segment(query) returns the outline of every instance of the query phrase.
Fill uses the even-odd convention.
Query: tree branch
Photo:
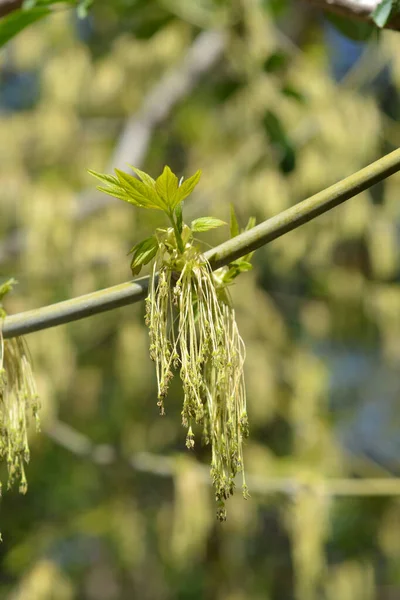
[[[312,4],[320,9],[332,12],[351,19],[373,22],[371,16],[372,13],[380,3],[381,0],[306,0],[307,3]],[[384,27],[388,29],[400,30],[400,14],[396,14],[391,17]]]
[[[0,0],[0,18],[5,16],[10,13],[21,8],[22,4],[23,4],[23,0]]]
[[[276,216],[205,253],[213,269],[217,269],[246,254],[257,249],[333,208],[396,172],[400,171],[400,148],[394,151],[352,175],[284,211]],[[48,306],[7,317],[3,323],[3,336],[8,338],[44,329],[140,301],[147,295],[148,277],[139,279]]]
[[[44,433],[57,444],[81,458],[86,458],[101,466],[112,465],[119,461],[128,463],[133,470],[148,473],[161,477],[175,477],[179,472],[179,457],[158,455],[147,452],[140,452],[128,457],[122,457],[115,447],[109,444],[94,444],[90,438],[63,422],[55,420],[51,425],[45,428]],[[358,479],[352,478],[328,478],[310,482],[297,478],[268,477],[249,474],[245,477],[253,494],[266,495],[277,493],[282,493],[292,496],[304,492],[319,494],[326,496],[400,496],[400,479],[395,477],[369,478]],[[208,467],[193,460],[193,466],[204,483],[212,485]]]

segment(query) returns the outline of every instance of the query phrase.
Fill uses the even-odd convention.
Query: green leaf
[[[238,259],[240,260],[234,261],[233,262],[229,264],[232,265],[238,268],[240,272],[244,271],[243,272],[251,270],[253,267],[253,265],[249,262],[243,259]]]
[[[249,271],[253,269],[253,265],[247,261],[247,256],[234,261],[229,264],[229,268],[226,272],[223,277],[223,282],[228,285],[232,283],[241,272]]]
[[[97,190],[119,199],[123,200],[129,203],[133,203],[130,197],[125,190],[119,186],[112,186],[110,185],[109,187],[97,186]]]
[[[106,186],[98,186],[97,189],[102,192],[127,202],[131,202],[130,197],[126,191],[122,188],[118,179],[118,178],[112,175],[104,174],[99,173],[93,170],[88,170],[89,174],[90,174],[106,184]]]
[[[178,188],[178,178],[171,170],[168,166],[165,166],[163,172],[157,179],[155,183],[155,187],[158,194],[169,209],[174,209],[176,205],[176,199]]]
[[[135,173],[143,182],[144,183],[150,187],[154,188],[155,186],[155,180],[149,175],[143,171],[133,166],[129,165],[130,167]]]
[[[233,96],[236,92],[242,88],[245,84],[244,79],[243,81],[238,77],[233,76],[228,78],[229,79],[222,78],[217,81],[213,83],[213,95],[216,102],[220,103],[224,102]]]
[[[212,229],[219,227],[227,223],[217,218],[211,217],[202,217],[192,221],[191,226],[192,231],[197,232],[205,232]]]
[[[103,174],[97,172],[93,170],[88,169],[88,173],[102,181],[106,183],[117,185],[119,185],[119,181],[117,177],[113,175]]]
[[[130,22],[132,35],[137,39],[141,40],[150,38],[173,20],[173,13],[159,5],[162,3],[149,2],[149,0],[131,0],[128,2],[125,0],[117,3],[119,10],[120,17],[125,18]],[[132,14],[132,10],[134,10],[135,18],[131,20]]]
[[[224,275],[222,281],[226,284],[231,284],[234,280],[240,273],[239,269],[236,267],[232,267],[228,269],[228,270]]]
[[[253,251],[243,256],[236,260],[231,262],[228,269],[223,277],[223,282],[227,285],[231,284],[234,280],[241,272],[245,272],[250,270],[254,267],[250,262],[255,252]],[[246,231],[254,227],[256,223],[255,217],[250,217],[246,226],[242,231]],[[232,211],[234,215],[233,207],[231,204],[231,220],[232,218]],[[231,224],[231,233],[232,231],[232,222]]]
[[[286,84],[282,86],[281,90],[282,94],[286,96],[295,100],[301,104],[305,104],[307,100],[305,95],[301,92],[295,87],[289,84]]]
[[[262,0],[261,5],[263,9],[268,11],[268,13],[272,14],[274,18],[283,16],[289,11],[289,7],[292,3],[287,0]]]
[[[45,17],[51,13],[50,9],[43,7],[36,7],[29,10],[18,10],[1,19],[0,24],[0,47],[5,45],[7,42],[24,29],[35,22]]]
[[[244,231],[247,231],[253,228],[256,224],[256,219],[253,215],[253,217],[250,217]],[[243,256],[240,260],[242,260],[245,262],[250,262],[254,254],[254,251],[251,252]]]
[[[232,239],[238,235],[239,235],[240,230],[235,211],[233,204],[230,204],[230,235]]]
[[[161,210],[170,215],[176,208],[193,190],[200,178],[201,173],[199,170],[179,187],[177,176],[166,165],[162,174],[155,180],[149,175],[137,168],[132,166],[132,169],[137,177],[124,172],[118,169],[115,169],[116,176],[106,174],[102,174],[89,169],[89,173],[96,177],[106,184],[106,187],[98,187],[99,190],[128,202],[144,208],[151,208]]]
[[[263,68],[265,72],[271,73],[275,72],[282,71],[287,67],[290,61],[289,54],[283,51],[278,51],[269,55],[263,64]]]
[[[174,208],[188,196],[191,194],[198,183],[201,175],[201,170],[198,170],[195,174],[186,180],[182,182],[178,189],[175,201],[173,208]]]
[[[175,212],[176,220],[178,231],[182,235],[183,223],[182,204],[180,204],[176,207]]]
[[[255,227],[256,223],[256,219],[253,215],[252,217],[250,217],[247,224],[245,228],[245,231],[247,231]]]
[[[386,24],[390,16],[393,6],[393,0],[382,0],[375,9],[372,13],[371,17],[375,23],[378,27],[383,28]]]
[[[132,167],[140,175],[145,176],[146,182],[141,181],[133,176],[116,169],[117,176],[99,173],[93,170],[88,170],[89,173],[107,185],[106,187],[100,186],[96,189],[132,204],[146,208],[155,208],[160,210],[164,210],[164,206],[161,200],[158,196],[154,188],[154,181],[151,177],[139,170]],[[147,183],[149,181],[149,186]]]
[[[167,208],[155,190],[135,177],[124,172],[118,169],[115,169],[120,184],[127,193],[129,198],[128,202],[144,208],[152,208],[160,210],[165,210]]]
[[[130,253],[134,252],[131,264],[132,275],[140,274],[139,273],[142,267],[147,264],[153,259],[157,252],[158,248],[158,244],[157,239],[153,236],[148,238],[137,244],[131,249]]]
[[[1,305],[1,301],[6,294],[10,292],[17,283],[17,282],[14,278],[10,278],[9,280],[0,285],[0,303]]]
[[[7,314],[3,307],[2,300],[5,295],[12,290],[12,289],[17,282],[14,278],[11,278],[1,285],[0,286],[0,320],[6,317],[8,315]]]
[[[263,124],[271,142],[275,148],[278,154],[280,170],[284,173],[289,173],[295,169],[296,161],[295,149],[281,121],[276,114],[269,110],[265,114],[263,121]]]

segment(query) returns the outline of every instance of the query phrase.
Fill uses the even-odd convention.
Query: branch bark
[[[255,250],[337,206],[345,201],[400,170],[400,149],[397,149],[363,169],[288,209],[242,234],[216,247],[204,254],[213,269],[217,269],[250,252]],[[140,301],[147,295],[148,277],[139,279],[48,306],[7,317],[4,321],[2,331],[5,339],[44,329]]]
[[[22,4],[23,4],[23,0],[0,0],[0,18],[5,16],[10,13],[21,8]]]
[[[372,13],[379,4],[381,0],[306,0],[306,2],[315,6],[323,10],[329,11],[351,19],[373,22],[371,16]],[[395,15],[386,23],[385,28],[395,30],[400,30],[400,14]]]

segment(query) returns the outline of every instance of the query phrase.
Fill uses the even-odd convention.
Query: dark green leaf
[[[271,142],[278,153],[280,170],[284,173],[288,173],[294,170],[295,166],[295,150],[287,134],[281,121],[276,114],[268,110],[265,114],[263,121],[264,126]]]
[[[151,3],[147,0],[141,3],[135,2],[133,6],[132,3],[125,0],[124,5],[126,8],[127,19],[131,18],[132,12],[135,9],[135,17],[132,22],[132,32],[136,39],[148,39],[166,26],[173,18],[173,14],[160,7],[158,3]],[[138,7],[137,4],[142,4],[143,8],[139,5]]]
[[[18,10],[1,19],[0,24],[0,47],[4,45],[17,34],[25,28],[37,21],[45,17],[51,13],[50,9],[43,7],[36,7],[29,10]]]
[[[272,143],[287,144],[287,136],[284,128],[280,120],[276,114],[269,110],[265,114],[263,121],[264,126],[270,138]]]
[[[289,58],[288,54],[282,51],[278,51],[273,53],[268,57],[264,63],[263,68],[266,72],[270,73],[274,72],[281,71],[287,66],[289,62]]]
[[[235,210],[233,204],[230,204],[230,237],[233,238],[239,235],[239,226],[235,212]]]
[[[158,245],[157,239],[153,235],[152,237],[147,238],[133,247],[130,252],[131,254],[133,251],[133,257],[131,263],[131,269],[133,275],[139,274],[142,267],[152,260],[157,253]]]
[[[261,6],[270,13],[275,17],[281,16],[288,12],[289,3],[288,0],[262,0]]]
[[[224,102],[232,96],[245,85],[245,82],[238,79],[219,79],[215,82],[213,92],[216,101],[220,102]]]
[[[378,5],[373,12],[371,16],[376,25],[381,28],[385,26],[388,20],[393,7],[393,0],[382,0]]]
[[[297,101],[302,104],[306,104],[306,99],[305,95],[300,92],[294,87],[288,84],[287,84],[283,86],[281,90],[284,95]]]
[[[197,232],[205,232],[212,229],[219,227],[226,224],[225,222],[219,219],[212,217],[202,217],[192,221],[191,226],[192,231]]]

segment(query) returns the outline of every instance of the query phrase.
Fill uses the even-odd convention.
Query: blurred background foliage
[[[32,434],[28,495],[8,491],[1,500],[0,597],[8,600],[241,599],[356,600],[400,598],[400,486],[395,479],[400,470],[399,402],[400,380],[400,174],[256,252],[254,272],[243,275],[232,290],[239,324],[247,349],[246,373],[251,434],[244,453],[251,497],[246,503],[239,492],[228,502],[228,522],[218,524],[208,474],[208,452],[199,445],[188,454],[180,421],[181,390],[178,380],[171,388],[164,419],[158,416],[155,378],[141,306],[128,307],[28,336],[42,403],[42,435]],[[319,12],[299,2],[248,0],[96,0],[84,20],[60,5],[53,14],[23,31],[5,47],[0,57],[0,276],[15,276],[20,284],[6,306],[11,314],[119,283],[130,278],[128,249],[162,223],[158,218],[97,194],[86,168],[102,171],[132,163],[157,177],[165,164],[187,176],[202,168],[202,182],[186,206],[186,220],[209,213],[227,221],[232,201],[244,225],[251,214],[261,222],[400,146],[400,33],[363,31],[362,39],[350,40]],[[206,239],[213,246],[228,236],[218,230]],[[360,38],[356,25],[346,21],[346,32]]]

